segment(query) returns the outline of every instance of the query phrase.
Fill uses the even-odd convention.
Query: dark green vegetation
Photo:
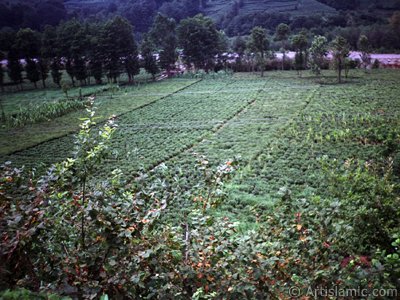
[[[158,12],[166,16],[173,18],[178,22],[183,19],[201,13],[212,18],[218,28],[224,30],[228,36],[248,35],[254,26],[260,26],[268,30],[272,34],[280,23],[287,23],[294,33],[305,28],[313,34],[326,35],[333,39],[335,35],[340,34],[350,41],[352,47],[357,47],[357,37],[361,34],[367,34],[374,48],[383,51],[392,51],[399,48],[400,42],[389,25],[389,19],[395,11],[400,9],[399,2],[395,0],[374,1],[287,0],[237,0],[233,1],[219,0],[145,0],[126,1],[122,0],[111,0],[105,1],[91,0],[77,1],[79,0],[17,1],[0,0],[0,28],[4,27],[2,31],[7,31],[7,26],[16,29],[28,27],[38,30],[43,30],[46,25],[57,25],[60,21],[76,18],[84,20],[93,19],[100,21],[108,20],[118,15],[125,17],[134,27],[138,37],[149,30]]]
[[[252,74],[206,75],[200,80],[180,78],[134,87],[123,87],[108,99],[100,93],[93,102],[101,116],[120,113],[120,103],[137,103],[109,123],[92,127],[93,117],[85,120],[78,136],[69,135],[2,157],[14,163],[2,166],[1,187],[2,237],[1,258],[4,272],[11,272],[1,283],[2,287],[15,287],[16,283],[32,290],[52,291],[65,295],[125,297],[158,297],[166,299],[257,298],[290,299],[289,287],[297,287],[305,291],[309,288],[398,288],[399,266],[399,247],[400,104],[398,100],[400,75],[399,71],[375,70],[369,75],[359,70],[338,86],[334,72],[325,72],[319,83],[307,73],[301,79],[293,72],[270,72],[263,78]],[[43,177],[12,169],[22,165],[44,169],[41,165],[60,162]],[[20,132],[30,131],[30,127],[21,127]],[[66,114],[73,121],[75,115]]]

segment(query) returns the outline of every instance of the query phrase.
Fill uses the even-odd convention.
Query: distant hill
[[[219,28],[223,29],[231,36],[247,34],[255,26],[262,26],[272,31],[281,22],[289,24],[293,30],[319,28],[323,31],[328,27],[347,27],[348,13],[353,15],[352,19],[357,25],[366,26],[377,23],[385,23],[394,10],[400,10],[400,0],[0,0],[0,27],[8,26],[16,28],[25,27],[30,27],[34,29],[42,29],[44,25],[49,24],[54,25],[64,19],[75,17],[83,19],[94,16],[100,19],[106,19],[116,14],[122,15],[133,24],[136,32],[146,32],[151,25],[157,12],[160,12],[179,21],[184,18],[202,13],[212,18]]]
[[[328,21],[328,25],[341,26],[346,23],[345,14],[338,11],[350,11],[357,15],[362,15],[372,23],[381,18],[385,18],[396,9],[400,9],[400,0],[64,0],[65,5],[69,13],[82,16],[108,14],[117,12],[128,18],[139,32],[147,31],[156,12],[161,12],[178,20],[198,13],[202,13],[210,17],[223,29],[231,35],[245,34],[255,25],[259,25],[271,30],[280,22],[293,23],[292,27],[302,26],[310,29],[322,21],[316,17],[333,18],[333,22]]]
[[[316,14],[332,15],[337,13],[336,9],[331,7],[316,0],[210,0],[133,0],[129,1],[125,0],[65,0],[64,4],[70,14],[77,14],[83,16],[106,14],[117,12],[128,18],[133,24],[137,31],[143,32],[147,30],[156,12],[160,12],[178,20],[198,13],[202,13],[214,19],[220,28],[224,29],[230,26],[230,20],[234,20],[235,25],[231,25],[231,27],[235,27],[239,21],[240,24],[238,31],[247,31],[247,27],[242,28],[241,24],[251,22],[251,18],[270,18],[266,15],[271,15],[274,20],[279,19],[283,22],[299,16],[312,16]],[[232,28],[232,33],[237,33]],[[275,25],[275,21],[269,23]],[[267,23],[265,27],[269,27]]]
[[[236,1],[238,2],[227,0],[216,0],[212,1],[209,1],[204,11],[206,15],[208,15],[214,19],[218,20],[223,17],[226,13],[235,8],[235,4],[239,7],[237,13],[240,15],[255,13],[287,13],[295,16],[300,15],[308,16],[317,13],[325,13],[329,14],[336,13],[335,9],[315,0],[250,0]]]
[[[335,9],[316,0],[240,0],[235,1],[229,0],[208,0],[204,1],[198,1],[202,12],[216,20],[222,17],[237,5],[241,14],[260,12],[288,13],[296,15],[309,15],[315,13],[333,13],[337,11]],[[79,9],[93,9],[106,8],[114,3],[116,5],[125,3],[128,1],[114,0],[65,0],[64,3],[68,10]],[[158,4],[169,3],[174,1],[158,1]],[[129,1],[132,2],[139,2],[137,1]],[[206,5],[201,5],[202,2]],[[152,2],[151,0],[147,2]]]
[[[35,29],[39,29],[48,24],[51,25],[56,25],[63,19],[67,19],[67,12],[65,8],[63,0],[0,0],[0,27],[12,27],[16,28],[25,27],[29,27]]]

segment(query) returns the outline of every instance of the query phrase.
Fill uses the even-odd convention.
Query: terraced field
[[[266,0],[262,1],[252,0],[244,0],[242,5],[239,10],[239,15],[244,15],[257,12],[280,13],[288,13],[294,15],[309,15],[314,13],[335,14],[336,10],[326,5],[315,0],[280,0],[282,1],[274,0]],[[205,10],[206,14],[216,20],[224,16],[234,3],[231,1],[209,1],[208,5]]]
[[[144,172],[149,174],[158,167],[168,166],[161,179],[168,185],[179,185],[183,193],[197,184],[194,153],[205,155],[210,164],[217,165],[238,155],[242,157],[242,168],[228,184],[230,192],[229,200],[222,205],[222,213],[252,224],[260,211],[267,209],[279,198],[279,190],[284,187],[290,189],[295,196],[320,195],[326,193],[327,184],[322,178],[319,159],[324,156],[343,161],[354,159],[367,161],[393,157],[395,166],[399,165],[400,154],[394,144],[400,140],[400,104],[398,100],[400,73],[395,71],[378,71],[369,75],[358,72],[343,85],[318,85],[312,77],[298,78],[293,72],[269,73],[263,79],[251,74],[237,74],[232,77],[196,80],[186,79],[176,79],[153,84],[137,89],[120,91],[113,99],[97,97],[101,113],[117,113],[119,127],[113,139],[114,155],[104,164],[98,178],[106,175],[117,166],[132,180]],[[70,155],[74,136],[70,134],[9,155],[2,155],[1,161],[10,160],[19,165],[36,166],[41,163],[48,164],[61,160]],[[183,202],[170,206],[182,212],[193,204],[182,197],[177,197]],[[119,109],[117,103],[124,103],[125,111]],[[116,102],[110,107],[111,100]]]

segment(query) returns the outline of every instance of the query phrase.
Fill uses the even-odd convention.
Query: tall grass
[[[64,100],[53,102],[49,102],[37,105],[30,104],[25,107],[20,106],[19,111],[16,113],[9,115],[3,114],[1,120],[2,126],[7,128],[20,127],[27,125],[50,120],[68,113],[74,111],[81,109],[85,107],[85,102],[77,99],[71,100]]]

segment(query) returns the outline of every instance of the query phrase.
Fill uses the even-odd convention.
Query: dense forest
[[[355,48],[359,34],[367,35],[373,47],[380,51],[391,51],[400,48],[400,40],[397,34],[390,25],[390,19],[394,12],[400,9],[400,1],[393,0],[381,1],[366,1],[356,0],[352,1],[306,0],[280,1],[276,0],[266,1],[257,1],[239,0],[235,1],[199,0],[156,0],[146,1],[142,0],[128,1],[124,0],[94,1],[59,0],[13,1],[1,0],[0,5],[0,25],[2,32],[27,27],[37,30],[43,30],[46,25],[57,25],[59,22],[74,18],[106,21],[116,15],[121,15],[133,25],[136,35],[140,40],[143,33],[149,30],[154,19],[158,12],[177,21],[201,13],[212,18],[218,29],[222,29],[229,37],[248,35],[254,26],[260,26],[272,33],[281,22],[289,25],[292,32],[299,32],[304,29],[315,35],[325,35],[330,39],[339,34],[345,37]]]

